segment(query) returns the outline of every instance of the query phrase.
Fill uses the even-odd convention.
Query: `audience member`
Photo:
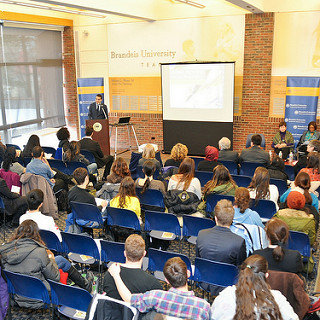
[[[162,290],[162,287],[159,281],[153,276],[142,270],[142,263],[143,259],[146,254],[145,247],[145,242],[141,236],[137,234],[132,234],[126,239],[125,244],[125,249],[124,254],[126,259],[125,263],[120,265],[120,276],[125,285],[132,294],[139,293],[144,293],[151,290]],[[106,272],[104,277],[103,284],[103,291],[110,297],[115,299],[122,300],[114,280],[108,271]]]
[[[139,159],[138,165],[142,167],[146,160],[147,161],[152,161],[155,165],[157,170],[160,172],[161,168],[160,162],[156,159],[155,158],[155,150],[152,144],[146,144],[146,145],[143,150],[142,157],[143,158]]]
[[[303,269],[302,259],[299,251],[287,249],[287,244],[289,236],[289,227],[285,222],[280,219],[276,218],[271,218],[267,223],[265,229],[269,242],[268,248],[263,249],[254,251],[254,254],[258,254],[262,256],[267,260],[270,270],[282,271],[284,272],[301,273]]]
[[[287,127],[286,122],[282,121],[279,124],[279,130],[273,138],[272,147],[277,155],[279,155],[280,151],[282,152],[282,159],[287,159],[290,152],[293,152],[294,144],[294,139],[292,135],[288,130],[287,132]]]
[[[219,145],[219,154],[218,161],[232,161],[238,163],[239,161],[239,156],[238,152],[230,150],[231,144],[231,140],[226,137],[224,137],[220,139],[218,143]]]
[[[56,135],[59,141],[58,147],[61,148],[63,148],[63,151],[65,151],[69,144],[70,134],[70,133],[67,127],[62,127],[57,131]]]
[[[166,192],[165,187],[162,181],[156,180],[153,178],[154,172],[155,174],[156,167],[155,163],[152,161],[145,161],[143,165],[143,169],[142,169],[145,176],[144,178],[137,178],[135,182],[135,186],[138,187],[142,187],[141,194],[142,194],[148,189],[153,189],[161,191],[163,195]]]
[[[195,169],[195,164],[193,159],[188,157],[186,157],[181,163],[179,167],[178,173],[172,176],[169,181],[168,186],[168,191],[176,189],[177,190],[182,190],[196,194],[199,200],[201,199],[201,186],[200,182],[198,178],[194,177]]]
[[[164,167],[171,166],[179,167],[183,160],[187,157],[188,151],[188,149],[186,145],[179,143],[178,143],[172,147],[171,152],[170,158],[165,161]]]
[[[240,155],[240,162],[251,162],[260,163],[264,165],[268,165],[270,161],[268,152],[264,151],[261,147],[262,137],[258,134],[256,134],[251,137],[251,147],[243,150],[242,151]]]
[[[210,318],[210,305],[204,300],[195,296],[193,292],[188,290],[187,278],[191,275],[184,261],[180,257],[175,257],[170,259],[165,263],[163,271],[167,282],[173,287],[168,290],[170,291],[155,290],[149,291],[145,293],[131,294],[121,278],[120,273],[120,265],[115,263],[107,270],[113,277],[119,292],[123,300],[129,303],[143,313],[154,311],[158,313],[177,318],[190,319],[206,320]]]
[[[9,170],[16,173],[20,176],[24,173],[25,173],[26,169],[17,161],[17,152],[15,148],[16,147],[8,147],[5,151],[2,164],[2,169],[3,167],[4,171],[8,172]]]
[[[270,178],[283,180],[285,181],[289,180],[288,174],[286,173],[285,169],[285,165],[283,159],[282,160],[279,156],[275,156],[272,160],[271,164],[267,167],[269,174]]]
[[[308,174],[310,177],[311,181],[320,181],[320,154],[317,152],[309,152],[307,158],[307,167],[300,170],[300,172],[304,172]]]
[[[261,227],[264,228],[264,226],[261,219],[259,215],[256,211],[254,211],[249,208],[250,200],[250,195],[248,189],[247,189],[243,187],[240,187],[236,189],[234,201],[234,216],[233,223],[243,223],[256,225]]]
[[[266,281],[268,274],[268,264],[265,258],[258,255],[252,255],[246,259],[241,266],[237,284],[224,289],[214,301],[211,308],[211,320],[219,320],[268,319],[299,320],[298,316],[294,313],[293,309],[281,292],[276,290],[271,290]]]
[[[3,159],[4,158],[4,154],[6,149],[6,145],[2,143],[1,139],[1,135],[0,137],[0,159]]]
[[[197,170],[202,171],[209,171],[211,172],[216,166],[220,164],[217,160],[218,158],[219,153],[218,149],[212,146],[207,146],[205,149],[205,159],[199,162],[197,169]]]
[[[311,140],[307,146],[306,149],[306,154],[304,153],[301,154],[300,153],[298,162],[294,165],[294,171],[295,175],[297,175],[301,169],[307,166],[307,154],[311,152],[320,152],[320,141],[318,140]]]
[[[316,131],[317,129],[317,125],[315,121],[311,121],[308,125],[308,130],[304,131],[300,138],[299,142],[297,146],[297,150],[302,153],[305,152],[311,152],[309,151],[307,151],[307,150],[307,146],[310,142],[312,140],[319,140],[320,138],[320,133]]]
[[[38,136],[36,135],[31,135],[28,140],[26,145],[25,145],[24,149],[21,154],[21,157],[32,157],[33,148],[37,146],[40,146],[40,140]]]
[[[278,205],[279,193],[278,189],[276,185],[270,185],[270,178],[269,173],[267,169],[263,167],[258,167],[255,171],[254,175],[250,184],[248,187],[251,199],[255,199],[256,203],[261,199],[272,200],[275,204],[277,209],[278,209]]]

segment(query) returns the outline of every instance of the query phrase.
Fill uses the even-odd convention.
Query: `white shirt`
[[[275,185],[270,184],[269,187],[270,196],[265,198],[266,200],[270,200],[274,202],[276,206],[277,212],[279,208],[278,206],[279,192],[277,186]],[[256,189],[249,189],[250,198],[253,199],[255,199],[256,195]]]
[[[52,232],[56,234],[60,241],[62,243],[62,239],[60,231],[58,227],[55,223],[53,217],[44,215],[40,212],[34,212],[30,213],[28,210],[26,213],[21,216],[19,220],[19,224],[26,220],[32,220],[37,223],[39,229],[47,230]]]
[[[200,182],[198,178],[193,178],[187,190],[185,191],[190,192],[192,192],[196,194],[198,197],[200,201],[201,199],[201,186]],[[171,190],[177,189],[178,190],[183,190],[184,184],[185,183],[179,183],[178,181],[171,177],[168,184],[168,191]]]
[[[236,286],[230,286],[223,290],[214,301],[211,307],[211,320],[232,320],[235,314],[236,308],[236,297],[235,293],[236,289]],[[289,303],[279,290],[271,290],[272,295],[273,295],[275,300],[279,307],[280,312],[282,316],[283,320],[299,320],[299,318]]]

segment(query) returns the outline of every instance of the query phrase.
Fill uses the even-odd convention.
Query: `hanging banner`
[[[104,102],[104,78],[78,78],[77,81],[78,90],[79,111],[80,133],[81,138],[85,136],[85,131],[86,121],[88,118],[88,111],[90,104],[95,102],[96,95],[101,93],[102,97],[102,102]]]
[[[308,129],[308,123],[312,121],[316,121],[317,108],[319,93],[319,88],[320,78],[316,77],[287,77],[286,99],[285,120],[287,124],[287,130],[292,133],[294,138],[295,146],[297,145],[301,136],[304,131]]]

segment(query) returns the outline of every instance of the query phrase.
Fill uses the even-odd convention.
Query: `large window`
[[[57,31],[23,28],[7,27],[0,24],[0,105],[1,109],[0,118],[0,132],[5,142],[11,142],[11,139],[20,135],[44,128],[49,127],[57,127],[65,124],[63,98],[62,44],[61,32]]]

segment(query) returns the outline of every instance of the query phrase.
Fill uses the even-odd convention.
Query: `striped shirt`
[[[159,313],[174,317],[185,319],[210,319],[210,304],[203,299],[196,297],[192,291],[184,292],[186,291],[181,291],[175,288],[170,288],[169,291],[157,290],[149,291],[143,294],[133,294],[131,298],[130,304],[135,307],[141,312],[145,313],[154,310]]]

